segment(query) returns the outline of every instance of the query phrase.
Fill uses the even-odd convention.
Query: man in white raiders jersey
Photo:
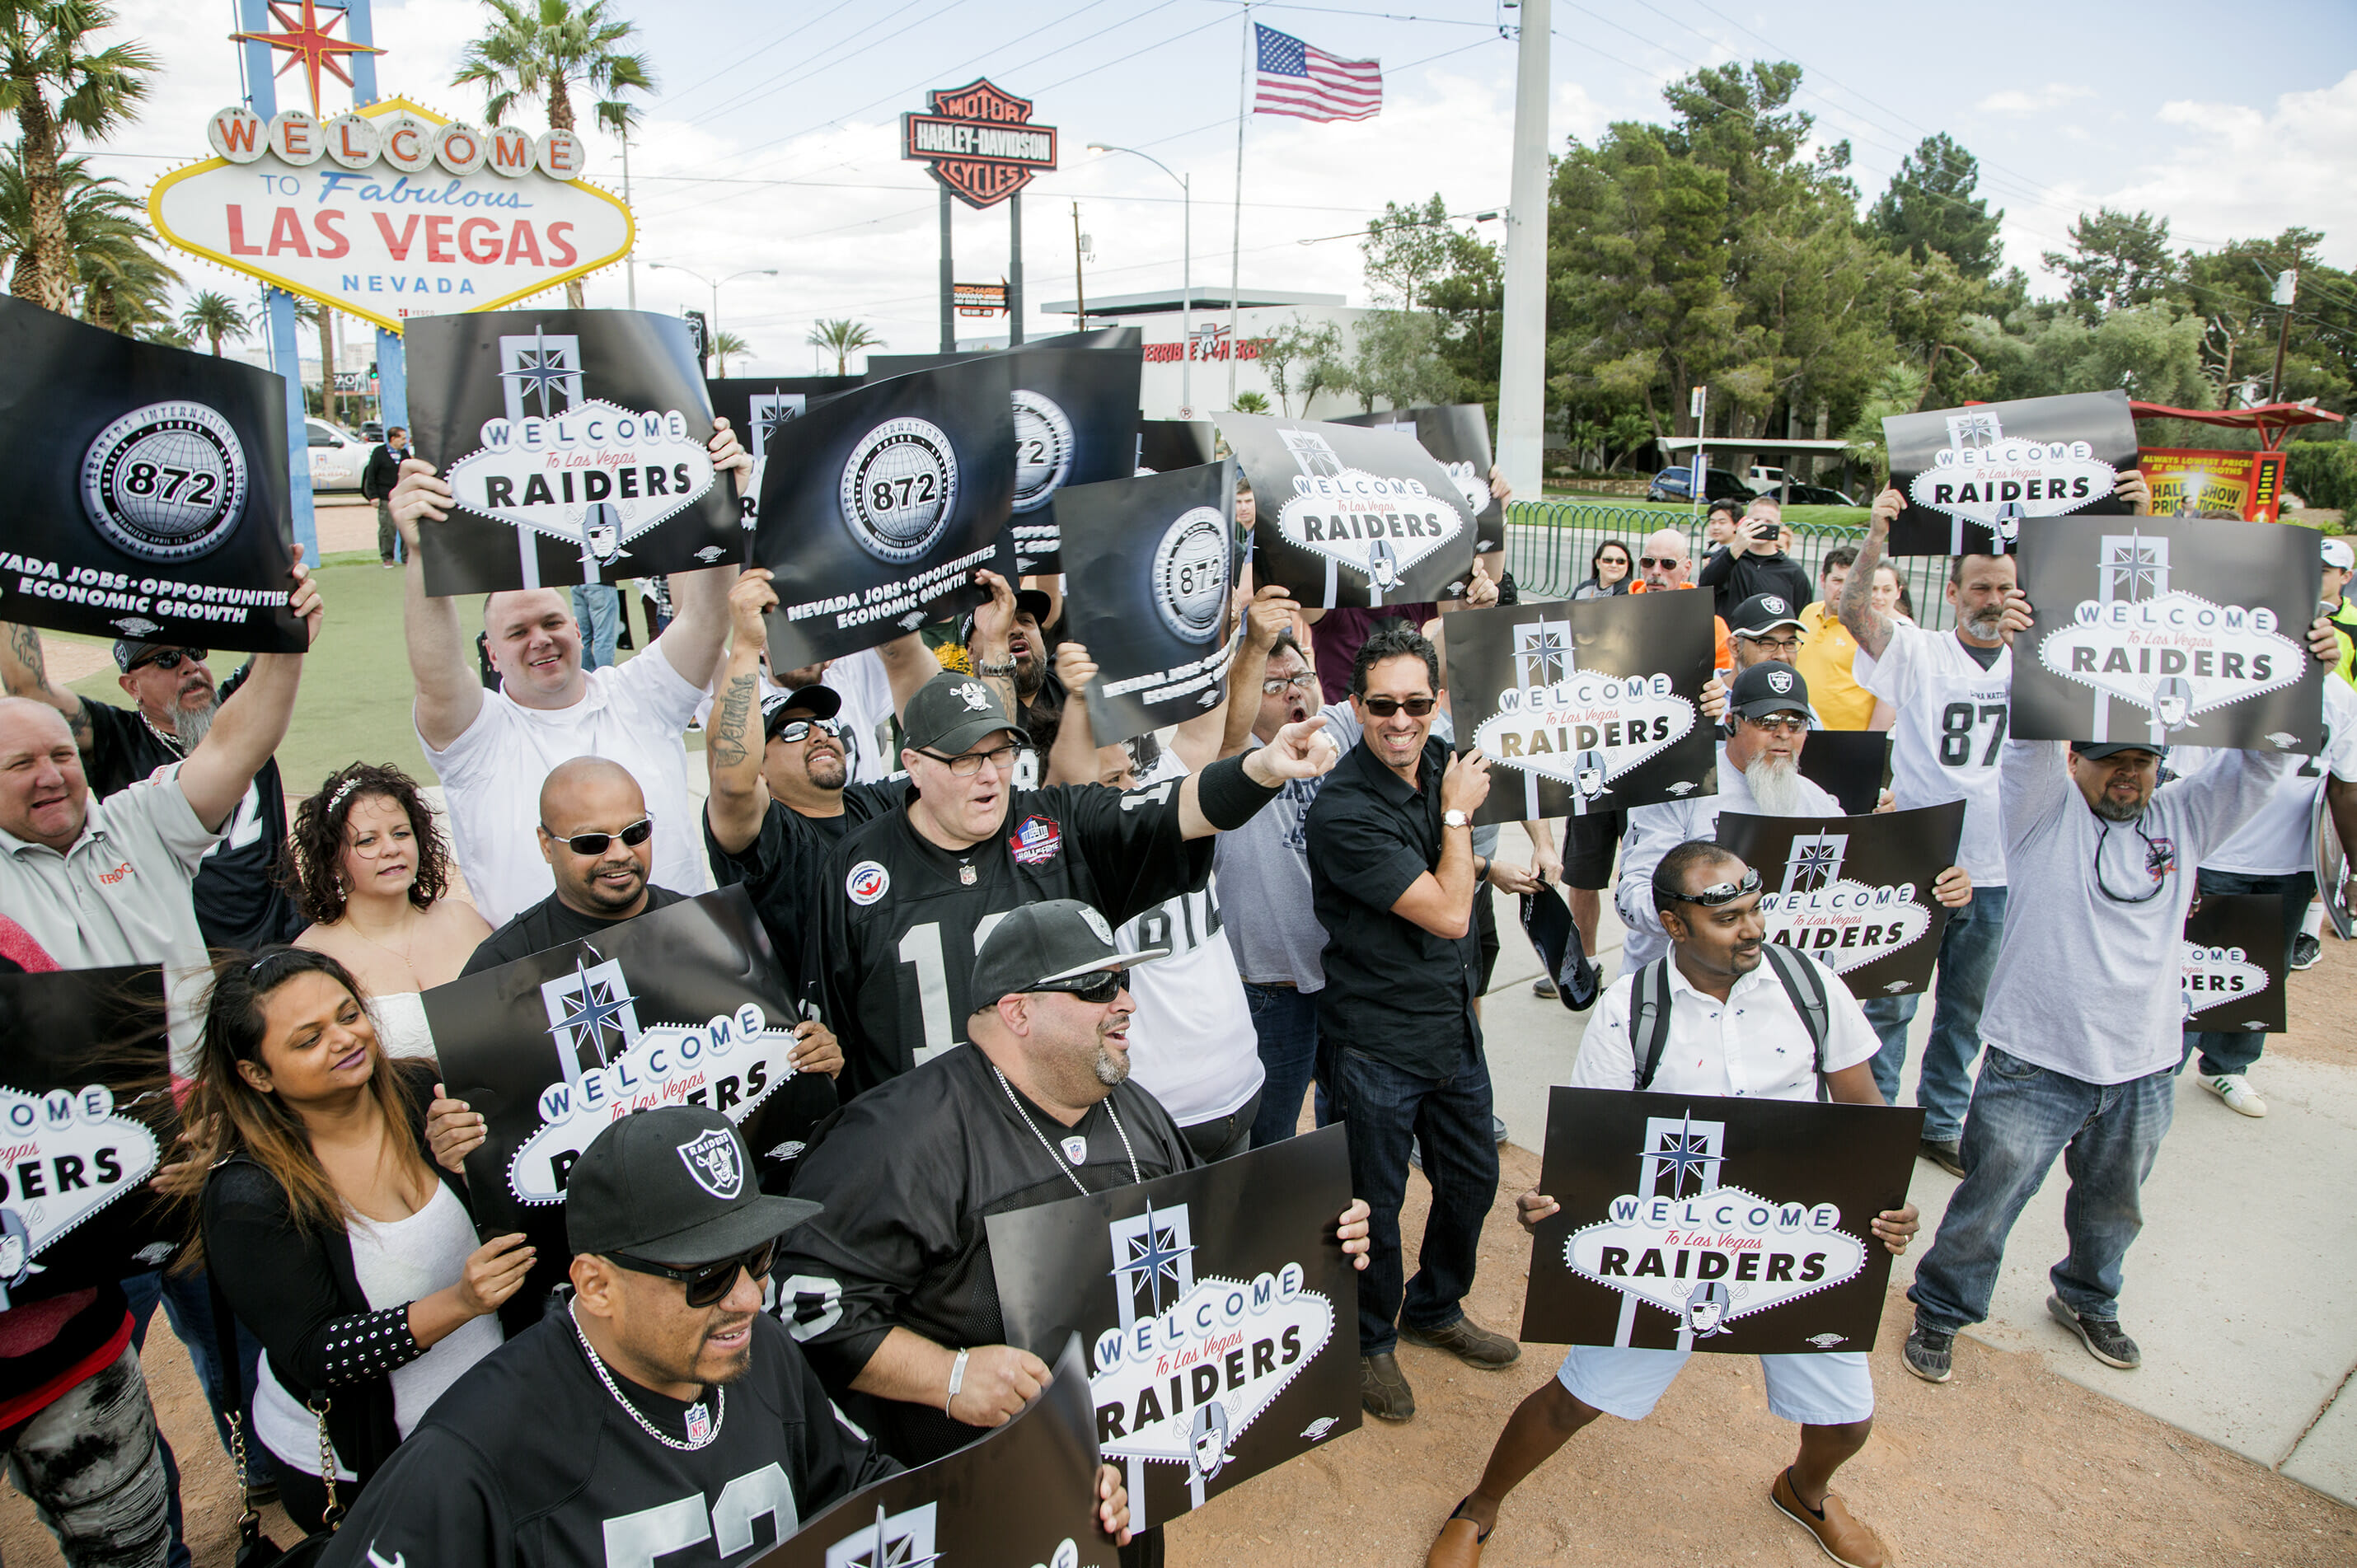
[[[1129,1079],[1127,964],[1161,956],[1163,949],[1123,950],[1103,914],[1072,899],[1028,903],[996,921],[973,966],[971,1041],[853,1101],[810,1146],[795,1190],[825,1209],[780,1250],[776,1308],[831,1391],[869,1395],[885,1449],[910,1466],[941,1456],[1010,1419],[1050,1378],[1039,1357],[1004,1343],[985,1217],[1197,1167],[1200,1164],[1166,1109]],[[1367,1207],[1356,1200],[1339,1220],[1341,1245],[1364,1268]],[[1159,1532],[1147,1530],[1125,1563],[1158,1563]]]
[[[474,1366],[446,1391],[363,1493],[322,1560],[332,1568],[468,1563],[475,1568],[716,1568],[755,1561],[833,1502],[903,1467],[835,1411],[793,1341],[761,1309],[765,1281],[782,1233],[818,1213],[816,1203],[760,1194],[741,1137],[722,1114],[675,1105],[620,1117],[591,1143],[569,1174],[565,1214],[575,1295],[566,1313],[554,1313]],[[1099,1471],[1100,1522],[1125,1538],[1127,1502],[1115,1470]]]
[[[1001,682],[945,671],[914,693],[904,714],[909,796],[903,807],[845,834],[822,875],[820,914],[806,937],[805,973],[820,981],[826,1017],[846,1052],[845,1094],[857,1094],[960,1043],[970,1013],[967,978],[983,939],[1013,908],[1045,898],[1077,898],[1121,923],[1203,884],[1211,862],[1211,835],[1245,822],[1291,779],[1322,776],[1339,754],[1317,720],[1287,726],[1268,745],[1179,779],[1119,794],[1085,783],[1022,790],[1011,777],[1028,734],[1009,718]]]

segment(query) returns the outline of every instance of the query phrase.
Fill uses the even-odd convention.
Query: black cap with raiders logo
[[[1033,990],[1047,983],[1064,980],[1095,970],[1165,957],[1170,950],[1167,946],[1124,950],[1117,945],[1112,927],[1098,910],[1077,899],[1052,899],[1023,906],[998,920],[977,954],[968,984],[973,1012],[990,1010],[1003,997]]]
[[[1738,673],[1730,691],[1728,712],[1746,718],[1760,719],[1788,711],[1807,716],[1811,711],[1805,681],[1793,667],[1780,660],[1767,660],[1751,666]]]
[[[2146,741],[2134,741],[2124,743],[2102,743],[2088,741],[2074,741],[2070,743],[2070,750],[2075,755],[2093,760],[2099,760],[2125,751],[2143,751],[2158,757],[2166,755],[2167,747]]]
[[[908,746],[944,757],[956,757],[996,732],[1013,731],[1019,741],[1028,744],[1028,732],[1008,716],[992,683],[971,674],[946,671],[925,682],[909,700],[902,720]]]
[[[764,741],[775,738],[778,731],[796,716],[819,719],[834,718],[841,711],[841,695],[825,685],[815,684],[790,690],[771,685],[766,689],[761,699]]]
[[[1743,600],[1727,618],[1729,634],[1757,639],[1780,627],[1804,629],[1792,606],[1779,594],[1759,594]]]
[[[823,1211],[817,1202],[763,1195],[753,1175],[753,1162],[739,1133],[723,1113],[683,1104],[626,1114],[599,1133],[570,1169],[565,1202],[568,1242],[575,1254],[622,1254],[673,1267],[690,1268],[750,1251]]]

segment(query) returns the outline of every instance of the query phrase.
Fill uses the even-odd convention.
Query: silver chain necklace
[[[1038,1140],[1043,1149],[1082,1196],[1089,1196],[1089,1190],[1073,1171],[1070,1161],[1058,1158],[1057,1151],[1029,1115],[1001,1069],[994,1063],[991,1070],[1008,1101]],[[1129,1162],[1134,1185],[1143,1180],[1133,1147],[1108,1095],[1103,1103],[1120,1137]]]
[[[689,1452],[699,1451],[717,1439],[725,1416],[725,1385],[715,1391],[715,1413],[709,1430],[701,1439],[685,1441],[673,1438],[655,1426],[620,1391],[579,1326],[576,1313],[568,1305],[568,1315],[576,1332],[577,1340],[594,1371],[607,1391],[643,1431],[669,1448]],[[691,1415],[701,1406],[699,1402],[689,1407]]]

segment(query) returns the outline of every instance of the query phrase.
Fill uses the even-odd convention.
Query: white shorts
[[[1770,1411],[1781,1419],[1809,1425],[1837,1425],[1867,1421],[1873,1414],[1874,1396],[1868,1358],[1865,1351],[1760,1356]],[[1556,1376],[1561,1385],[1577,1399],[1599,1412],[1633,1422],[1648,1416],[1693,1352],[1684,1350],[1586,1346],[1571,1346]]]

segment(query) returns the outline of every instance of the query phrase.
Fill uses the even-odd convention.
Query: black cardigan
[[[239,1318],[252,1328],[267,1352],[274,1377],[296,1401],[308,1404],[315,1390],[328,1397],[327,1422],[339,1458],[365,1483],[400,1442],[390,1372],[425,1353],[407,1326],[407,1304],[372,1310],[358,1282],[346,1230],[307,1231],[296,1227],[285,1189],[246,1154],[232,1155],[210,1173],[203,1193],[201,1220],[206,1264]],[[436,1071],[429,1063],[396,1063],[420,1147]],[[436,1174],[465,1205],[468,1198],[463,1180],[435,1165]]]

